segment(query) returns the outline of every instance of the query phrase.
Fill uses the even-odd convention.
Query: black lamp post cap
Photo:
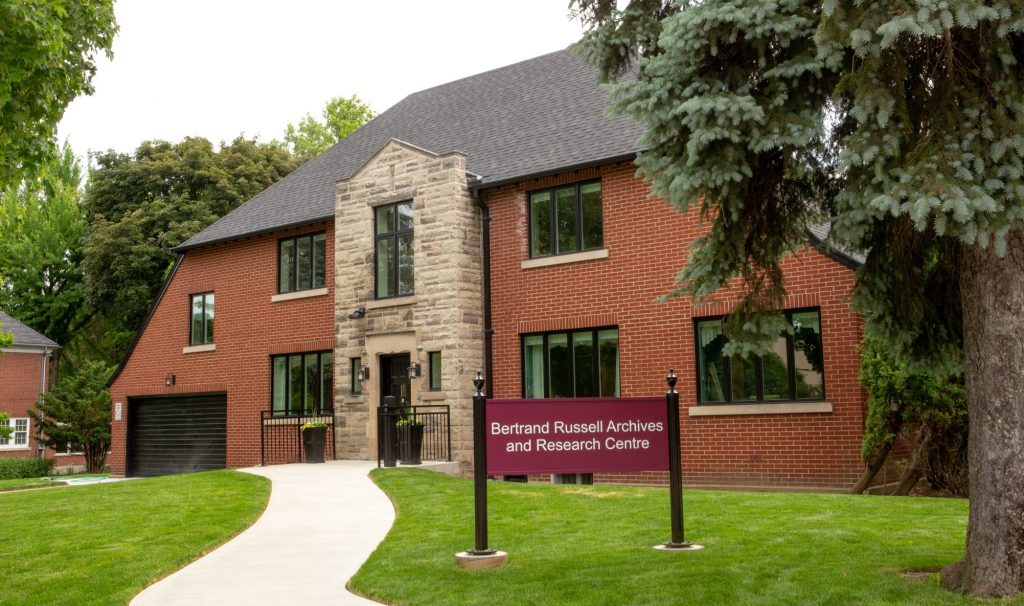
[[[674,391],[675,387],[679,378],[674,374],[674,369],[670,369],[668,375],[666,376],[666,380],[670,391]]]
[[[482,393],[485,382],[481,371],[477,371],[476,376],[473,381],[475,387],[478,394]]]

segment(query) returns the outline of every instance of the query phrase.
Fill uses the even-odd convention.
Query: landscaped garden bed
[[[351,582],[353,591],[390,604],[765,604],[981,604],[939,588],[936,574],[910,574],[934,569],[963,558],[967,500],[912,497],[879,497],[830,494],[685,491],[686,538],[707,546],[701,552],[665,553],[651,547],[670,538],[669,501],[666,489],[607,486],[561,486],[490,482],[490,546],[510,553],[506,568],[480,571],[459,570],[454,563],[454,554],[473,546],[472,482],[420,470],[392,469],[374,471],[372,477],[391,497],[399,514],[391,533]]]
[[[50,490],[30,491],[0,495],[0,545],[0,570],[3,578],[0,602],[6,605],[36,605],[40,604],[97,605],[125,604],[146,585],[182,567],[245,529],[261,514],[269,498],[270,484],[265,478],[232,471],[217,471]]]

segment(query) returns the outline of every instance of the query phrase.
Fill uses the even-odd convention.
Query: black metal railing
[[[261,414],[261,465],[267,465],[304,462],[301,427],[306,423],[319,422],[327,425],[325,449],[325,460],[333,460],[335,452],[334,425],[333,413],[328,411],[317,414],[283,414],[279,412],[264,410]]]
[[[379,407],[377,411],[377,450],[378,466],[393,466],[398,462],[405,464],[418,464],[423,460],[452,462],[450,411],[450,405],[417,405],[417,406]]]

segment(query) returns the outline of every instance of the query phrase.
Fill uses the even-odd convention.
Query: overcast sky
[[[267,140],[283,137],[285,126],[310,112],[317,116],[329,98],[357,94],[379,113],[413,92],[564,48],[583,34],[579,22],[568,17],[568,0],[334,0],[119,0],[115,7],[120,31],[114,43],[114,60],[100,59],[94,82],[95,94],[73,100],[58,128],[60,140],[67,138],[78,155],[110,148],[129,153],[145,139],[179,140],[186,136],[203,136],[217,143],[243,134]]]

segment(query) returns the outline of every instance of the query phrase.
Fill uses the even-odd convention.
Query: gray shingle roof
[[[831,237],[832,226],[831,223],[822,223],[808,226],[807,231],[813,243],[817,244],[822,252],[842,262],[852,268],[858,267],[866,262],[866,255],[865,253],[849,249],[836,243]]]
[[[580,56],[567,49],[414,93],[403,100],[318,157],[308,162],[175,249],[182,250],[334,217],[334,182],[351,176],[393,137],[439,154],[458,150],[467,154],[467,170],[481,177],[480,185],[487,186],[525,177],[631,156],[641,149],[637,142],[644,128],[624,116],[608,117],[606,92],[597,83],[596,72],[584,64]]]
[[[1,311],[0,312],[0,332],[13,333],[14,337],[14,346],[24,347],[55,348],[59,347],[56,343],[10,316]]]

